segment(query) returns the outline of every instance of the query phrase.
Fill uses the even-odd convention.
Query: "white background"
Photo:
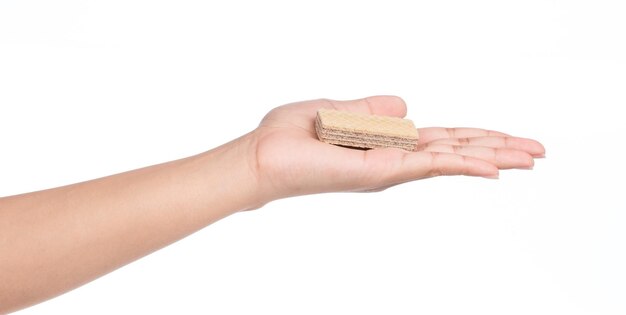
[[[626,104],[626,9],[623,1],[320,1],[301,3],[294,1],[15,1],[0,1],[0,195],[9,195],[72,183],[195,154],[219,145],[253,129],[267,111],[283,103],[320,97],[350,99],[376,94],[397,94],[409,104],[409,116],[418,126],[471,126],[494,129],[544,142],[548,158],[538,161],[534,171],[506,171],[498,181],[470,178],[440,178],[410,183],[375,194],[327,194],[276,201],[257,211],[233,215],[173,245],[62,296],[26,310],[19,314],[149,314],[154,313],[271,314],[382,313],[396,314],[626,314],[626,232],[624,116],[619,113]]]

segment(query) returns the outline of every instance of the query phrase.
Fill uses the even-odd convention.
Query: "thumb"
[[[397,96],[383,95],[378,96],[373,96],[355,100],[342,101],[334,100],[326,100],[328,104],[327,108],[347,111],[366,114],[402,117],[406,115],[407,110],[406,105],[403,99]]]

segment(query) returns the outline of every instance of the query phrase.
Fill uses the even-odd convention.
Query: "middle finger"
[[[515,137],[471,137],[467,138],[450,138],[435,140],[429,143],[436,144],[461,145],[480,146],[494,148],[504,148],[523,151],[528,153],[535,157],[541,157],[545,155],[545,150],[542,144],[534,140]]]

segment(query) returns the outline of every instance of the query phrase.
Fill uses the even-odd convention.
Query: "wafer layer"
[[[323,142],[354,147],[366,148],[394,147],[412,151],[417,147],[418,137],[418,132],[411,120],[395,117],[361,114],[349,112],[324,109],[320,109],[317,114],[315,125],[318,138]]]

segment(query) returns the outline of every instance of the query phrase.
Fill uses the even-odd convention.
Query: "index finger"
[[[459,138],[482,137],[490,136],[495,137],[510,137],[509,135],[496,131],[482,129],[476,128],[454,128],[432,127],[427,128],[418,128],[419,136],[419,143],[424,144],[438,139]]]

